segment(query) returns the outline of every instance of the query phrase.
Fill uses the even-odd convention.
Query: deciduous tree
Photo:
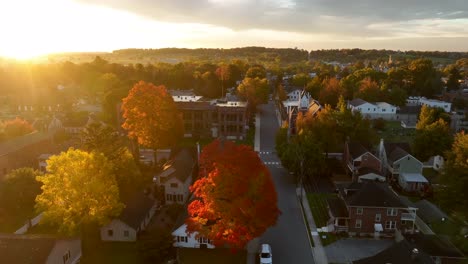
[[[258,78],[245,78],[242,82],[238,87],[237,90],[240,96],[248,101],[250,109],[255,109],[257,105],[262,103],[266,103],[268,99],[269,89],[268,83],[266,78],[262,79]]]
[[[10,214],[17,214],[26,211],[32,212],[34,208],[36,196],[41,193],[41,183],[35,180],[37,176],[42,175],[39,171],[26,167],[10,171],[6,176],[4,180],[0,182],[0,207],[6,210]]]
[[[171,96],[163,85],[158,86],[140,81],[130,91],[127,97],[123,99],[122,109],[125,121],[122,127],[127,130],[130,138],[137,139],[139,144],[156,149],[170,146],[176,143],[183,136],[183,123],[181,114],[178,110]]]
[[[449,125],[442,119],[440,119],[420,129],[417,129],[413,144],[413,149],[416,157],[422,161],[426,161],[431,157],[437,155],[442,155],[448,150],[449,150],[452,143],[452,137]]]
[[[34,129],[31,124],[26,121],[26,120],[17,117],[14,119],[5,121],[3,125],[4,129],[5,136],[8,138],[12,138],[20,136],[25,135],[34,131]]]
[[[47,168],[47,173],[42,176],[38,176],[37,180],[43,184],[42,189],[42,193],[36,199],[36,207],[38,212],[43,212],[43,222],[55,224],[59,226],[59,232],[70,235],[75,235],[86,226],[93,225],[102,225],[106,224],[114,217],[118,216],[123,207],[119,200],[119,192],[111,164],[103,154],[94,152],[90,153],[79,150],[70,149],[56,156],[49,157]]]
[[[204,148],[200,157],[200,177],[190,188],[195,198],[188,206],[189,217],[186,221],[189,233],[198,232],[198,236],[208,237],[216,246],[227,244],[234,248],[243,248],[251,240],[261,235],[271,226],[275,225],[280,212],[277,206],[277,196],[271,176],[268,170],[251,147],[243,145],[237,145],[229,141],[215,140]]]

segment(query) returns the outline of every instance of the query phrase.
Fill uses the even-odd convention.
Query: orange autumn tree
[[[229,245],[233,248],[243,248],[251,240],[261,235],[271,226],[275,225],[280,212],[277,206],[277,195],[271,175],[258,156],[248,145],[237,145],[230,141],[215,140],[204,148],[200,156],[200,177],[190,188],[195,198],[188,206],[188,217],[186,221],[188,233],[198,232],[198,236],[207,237],[215,246]]]
[[[164,85],[156,86],[151,83],[147,83],[140,81],[131,89],[127,97],[123,99],[122,109],[125,121],[122,127],[127,130],[130,138],[137,139],[139,144],[156,149],[162,147],[167,147],[176,143],[183,135],[183,124],[182,117],[175,104],[172,97],[168,92]]]

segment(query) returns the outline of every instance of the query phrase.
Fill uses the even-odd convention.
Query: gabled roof
[[[463,254],[451,243],[447,237],[440,236],[436,235],[416,234],[409,234],[404,237],[417,248],[422,251],[433,257],[461,258],[459,259],[465,258]]]
[[[363,155],[364,153],[369,152],[365,147],[361,144],[357,142],[349,142],[348,144],[348,148],[351,156],[354,160],[355,159]]]
[[[331,214],[335,217],[340,217],[345,218],[349,217],[348,211],[345,204],[343,200],[336,197],[332,197],[327,199],[327,202],[330,209]]]
[[[312,114],[312,116],[315,116],[322,108],[322,107],[318,101],[311,99],[310,104],[309,102],[308,114]]]
[[[389,163],[389,164],[393,164],[393,162],[397,161],[411,153],[411,149],[409,144],[404,142],[396,143],[389,143],[385,142],[384,145],[385,150]]]
[[[138,192],[125,203],[125,207],[118,218],[119,219],[131,227],[137,229],[148,213],[150,209],[154,204],[154,201],[142,192]]]
[[[179,181],[184,182],[192,175],[193,168],[195,164],[195,161],[190,150],[185,148],[179,151],[175,157],[164,165],[164,170],[158,175],[161,177],[176,177]]]
[[[366,181],[361,183],[354,183],[349,186],[345,188],[344,196],[346,204],[349,206],[360,207],[370,207],[393,208],[407,208],[406,204],[403,204],[396,193],[391,190],[388,184],[372,181]],[[353,192],[345,192],[348,190],[356,190]]]
[[[25,235],[0,235],[0,263],[17,264],[42,264],[46,263],[48,257],[55,245],[56,241],[53,237],[48,237]]]
[[[359,98],[356,98],[348,102],[348,104],[356,107],[362,105],[366,103],[368,103],[368,102],[364,100]]]
[[[6,155],[13,152],[17,151],[25,147],[42,141],[45,140],[51,139],[51,134],[38,132],[34,132],[29,134],[11,139],[6,141],[2,143],[0,143],[0,156]]]
[[[387,263],[396,264],[435,264],[431,257],[427,254],[418,249],[417,253],[412,252],[415,248],[407,240],[403,240],[376,254],[373,256],[355,261],[353,261],[353,264],[389,264]]]

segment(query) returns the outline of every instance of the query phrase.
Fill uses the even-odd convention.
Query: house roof
[[[2,263],[15,264],[42,264],[46,263],[48,257],[55,245],[56,241],[54,238],[34,235],[0,235],[0,258]]]
[[[447,237],[434,235],[429,235],[418,233],[420,234],[411,234],[405,235],[405,238],[417,248],[421,250],[429,255],[434,257],[439,256],[437,257],[460,258],[464,258],[464,255],[451,243]]]
[[[11,139],[6,141],[2,143],[0,143],[0,156],[3,156],[8,154],[19,150],[29,145],[37,143],[51,138],[51,134],[39,132],[34,132],[29,134]]]
[[[164,170],[159,175],[159,177],[175,177],[182,182],[186,181],[192,173],[193,167],[195,165],[195,161],[190,150],[185,148],[180,150],[173,159],[167,162],[164,166]]]
[[[322,107],[319,103],[318,101],[312,99],[309,104],[308,113],[312,114],[313,116],[317,114],[322,108]]]
[[[385,182],[386,180],[386,178],[385,177],[378,174],[372,173],[367,173],[369,174],[365,174],[358,177],[359,181],[375,181],[377,180],[381,182]]]
[[[424,199],[419,201],[413,204],[417,209],[418,207],[418,216],[420,216],[425,223],[430,223],[434,222],[441,221],[442,217],[448,219],[448,217],[446,213],[445,213],[438,207],[432,203]]]
[[[373,256],[355,261],[351,262],[354,264],[386,264],[390,263],[395,264],[433,264],[435,263],[429,255],[422,251],[418,249],[418,253],[413,253],[414,248],[412,244],[405,240],[403,240],[394,244],[388,248],[380,252]]]
[[[384,145],[385,150],[388,158],[392,152],[399,148],[408,153],[411,153],[411,148],[409,144],[405,142],[385,142]]]
[[[351,155],[353,159],[357,158],[361,156],[368,151],[363,145],[357,142],[349,142],[348,144],[348,148]]]
[[[415,106],[404,106],[399,109],[398,113],[403,114],[418,114],[421,110],[421,106],[419,105]]]
[[[386,107],[396,107],[386,102],[376,102],[375,104],[379,107],[381,108]]]
[[[355,106],[356,107],[362,105],[366,103],[368,103],[368,102],[364,100],[359,98],[356,98],[354,99],[350,101],[349,100],[349,105]]]
[[[345,218],[349,217],[348,211],[345,204],[343,200],[336,197],[326,199],[329,206],[331,213],[334,217],[341,217]]]
[[[354,184],[350,187],[357,191],[352,193],[345,196],[345,200],[348,206],[377,207],[390,208],[407,208],[401,201],[396,193],[390,189],[389,184],[372,181],[365,181],[365,182]]]
[[[400,175],[405,181],[406,182],[413,182],[424,183],[428,183],[428,181],[422,174],[418,173],[400,173]]]
[[[154,205],[154,201],[142,192],[138,192],[125,203],[125,207],[118,218],[119,219],[131,227],[137,229],[140,225],[143,220],[146,216],[152,206]]]

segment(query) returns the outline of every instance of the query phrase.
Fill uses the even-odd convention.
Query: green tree
[[[146,263],[164,263],[174,258],[176,253],[173,246],[174,238],[171,233],[170,229],[159,228],[151,230],[142,233],[142,234],[137,241],[137,246],[139,255],[142,260]]]
[[[449,65],[445,70],[445,74],[446,74],[448,78],[447,83],[447,89],[450,90],[458,90],[460,86],[459,80],[463,78],[459,69],[456,65]]]
[[[453,142],[451,150],[447,152],[447,157],[442,174],[441,180],[443,184],[441,190],[437,193],[444,207],[464,217],[468,217],[468,192],[466,191],[468,187],[468,134],[461,132],[455,136],[454,144]]]
[[[253,66],[248,69],[245,76],[247,78],[259,78],[261,79],[266,78],[266,72],[264,68],[264,67],[256,65],[257,66]]]
[[[419,160],[424,161],[428,160],[431,157],[437,155],[443,155],[450,147],[452,143],[452,137],[449,126],[443,119],[440,119],[428,125],[423,128],[416,130],[415,138],[413,144],[413,148],[415,155]]]
[[[82,148],[87,151],[90,152],[94,151],[99,153],[103,153],[112,164],[113,172],[116,177],[121,197],[127,197],[142,186],[144,182],[144,179],[135,161],[133,156],[128,148],[124,143],[124,138],[116,131],[112,127],[98,123],[92,123],[84,128],[81,136]]]
[[[448,123],[449,124],[451,120],[449,114],[445,112],[442,108],[435,107],[431,107],[424,105],[423,105],[420,112],[417,124],[416,125],[416,129],[423,129],[442,118],[446,123]]]
[[[40,171],[25,167],[26,168],[21,168],[10,171],[6,176],[3,181],[0,182],[0,207],[6,210],[10,214],[21,214],[24,212],[32,212],[34,208],[36,196],[41,193],[41,183],[35,180],[37,176],[41,175]]]
[[[403,89],[398,87],[394,87],[388,92],[388,96],[385,97],[389,100],[387,102],[396,106],[397,106],[401,107],[406,105],[406,100],[408,97],[407,92]]]
[[[305,87],[306,85],[311,79],[307,74],[303,73],[300,73],[293,76],[292,83],[294,86]]]
[[[376,102],[379,100],[380,96],[380,90],[379,86],[376,82],[371,79],[367,77],[361,81],[359,86],[359,90],[356,96],[358,98],[360,98],[366,101],[372,102]]]
[[[417,59],[410,62],[409,68],[409,75],[410,87],[413,94],[431,97],[440,92],[442,88],[442,84],[440,79],[440,75],[434,68],[431,59]]]
[[[251,109],[256,109],[257,104],[266,103],[268,99],[269,89],[268,83],[266,78],[261,79],[259,78],[248,78],[247,76],[237,88],[238,93],[242,98],[247,100]]]
[[[43,212],[43,222],[58,225],[59,232],[70,235],[75,235],[91,224],[101,226],[107,224],[114,217],[119,215],[124,206],[119,200],[119,193],[113,170],[112,165],[103,154],[94,152],[90,153],[79,150],[69,149],[68,151],[52,157],[48,160],[47,171],[45,175],[37,177],[37,180],[43,184],[42,189],[42,194],[36,197],[36,208],[38,212]]]

